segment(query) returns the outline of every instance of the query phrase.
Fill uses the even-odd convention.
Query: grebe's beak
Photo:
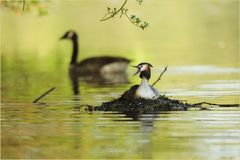
[[[141,70],[142,69],[138,66],[133,66],[131,67],[137,68],[137,72],[134,74],[132,75],[134,76],[138,74]]]

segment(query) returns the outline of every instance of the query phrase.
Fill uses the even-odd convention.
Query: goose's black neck
[[[77,64],[78,50],[78,38],[76,37],[72,39],[73,45],[73,49],[72,56],[70,64]]]
[[[145,77],[148,81],[150,79],[151,75],[151,74],[150,70],[145,70],[147,71],[142,71],[140,74],[140,78],[144,78]]]

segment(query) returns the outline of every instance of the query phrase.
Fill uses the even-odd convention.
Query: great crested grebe
[[[151,100],[157,99],[160,95],[158,91],[152,86],[148,83],[149,78],[150,80],[151,74],[151,69],[152,65],[149,63],[141,63],[136,66],[132,66],[138,69],[136,73],[133,75],[140,73],[140,77],[142,80],[140,85],[135,85],[130,88],[130,89],[123,93],[123,94],[121,97],[121,98],[134,101],[135,100],[140,98],[145,99],[153,99]]]
[[[72,41],[73,45],[72,57],[71,60],[70,65],[70,69],[74,70],[74,73],[84,75],[97,74],[116,73],[123,73],[125,72],[130,61],[130,60],[127,59],[122,57],[118,57],[106,56],[96,57],[88,58],[78,63],[77,64],[78,50],[78,36],[76,32],[74,31],[68,31],[60,38],[63,39],[68,39]]]

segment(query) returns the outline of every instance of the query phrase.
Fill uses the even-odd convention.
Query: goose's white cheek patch
[[[72,38],[73,36],[73,32],[69,32],[67,36],[68,38]]]

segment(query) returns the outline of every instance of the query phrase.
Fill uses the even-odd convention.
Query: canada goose
[[[122,57],[116,57],[108,56],[94,57],[88,58],[78,63],[77,64],[78,50],[79,46],[78,45],[78,36],[76,32],[74,31],[68,31],[60,38],[63,39],[68,39],[72,41],[73,46],[72,57],[70,63],[70,68],[74,70],[74,72],[83,75],[97,74],[116,73],[125,73],[125,72],[130,61],[130,60],[127,59]]]
[[[149,63],[141,63],[136,66],[132,66],[138,69],[136,73],[133,75],[138,75],[136,74],[140,73],[140,76],[139,76],[142,80],[140,85],[135,85],[130,88],[130,89],[123,93],[123,94],[121,97],[121,98],[134,101],[135,100],[140,98],[145,99],[151,99],[153,100],[158,98],[160,94],[159,93],[155,88],[148,83],[149,78],[150,80],[151,74],[151,69],[152,65]]]

